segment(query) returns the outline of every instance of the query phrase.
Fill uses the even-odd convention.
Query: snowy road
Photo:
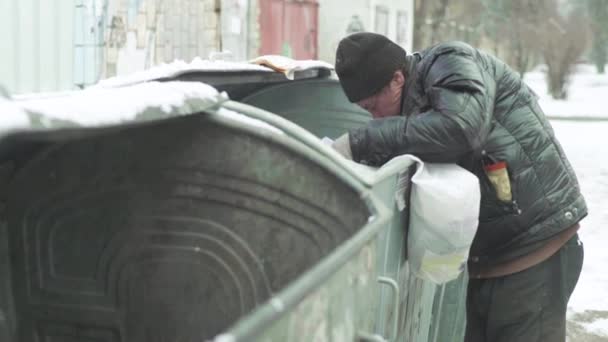
[[[574,119],[604,118],[604,121],[552,121],[555,132],[563,147],[577,174],[589,208],[589,216],[581,222],[580,236],[585,246],[585,260],[581,277],[569,304],[568,325],[569,342],[608,342],[608,107],[607,103],[608,89],[608,74],[597,74],[594,67],[587,65],[579,65],[570,79],[568,100],[555,100],[548,96],[543,65],[526,74],[525,81],[541,97],[539,102],[547,116]]]
[[[582,275],[569,304],[569,328],[570,342],[591,342],[608,341],[608,122],[590,122],[552,121],[554,130],[577,174],[589,208],[589,216],[581,222],[580,236],[585,246],[585,260]]]

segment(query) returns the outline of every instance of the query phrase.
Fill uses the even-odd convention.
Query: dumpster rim
[[[366,188],[371,188],[376,184],[394,175],[394,173],[400,170],[404,171],[412,164],[408,162],[393,163],[388,167],[373,173],[373,175],[363,175],[350,165],[351,161],[346,159],[331,147],[321,142],[321,140],[310,132],[302,127],[273,113],[254,106],[231,100],[220,103],[222,107],[248,116],[257,119],[277,128],[282,131],[285,135],[302,143],[317,153],[330,160],[334,166],[345,171],[351,177]]]

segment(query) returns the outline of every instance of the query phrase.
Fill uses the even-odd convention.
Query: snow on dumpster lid
[[[116,88],[93,88],[79,91],[50,94],[30,95],[25,98],[13,100],[0,98],[0,137],[19,131],[49,130],[78,127],[96,127],[159,119],[175,116],[197,113],[214,106],[227,97],[221,94],[211,86],[198,82],[150,82],[128,87]]]
[[[183,115],[198,113],[215,106],[228,99],[227,95],[219,93],[215,88],[200,82],[177,82],[149,82],[118,88],[103,88],[99,87],[71,92],[32,94],[11,100],[0,98],[0,138],[10,133],[20,131],[49,130],[78,127],[96,127],[154,120]],[[241,114],[219,109],[216,114],[257,128],[264,128],[275,133],[282,133],[279,129],[261,121]]]
[[[30,119],[27,112],[22,108],[12,101],[6,98],[0,97],[0,137],[9,132],[22,129],[28,127],[30,124]]]
[[[192,62],[188,63],[181,60],[177,60],[168,64],[161,64],[146,70],[133,73],[128,75],[112,77],[101,81],[93,87],[117,87],[129,85],[166,78],[174,77],[186,72],[207,71],[215,71],[219,72],[226,71],[242,72],[246,71],[267,72],[269,73],[274,72],[269,68],[253,64],[222,61],[215,61],[203,60],[197,57]]]
[[[296,72],[311,69],[321,69],[332,70],[335,68],[330,64],[322,61],[314,60],[295,60],[284,56],[276,55],[266,55],[253,59],[250,63],[266,66],[278,72],[284,73],[287,79],[294,80]]]
[[[91,87],[119,87],[156,80],[176,77],[182,74],[193,72],[228,72],[232,73],[245,72],[257,72],[266,73],[281,72],[285,74],[287,78],[293,79],[293,74],[297,71],[312,69],[321,69],[334,70],[332,65],[321,61],[303,60],[295,60],[285,57],[271,55],[273,56],[262,56],[255,59],[250,62],[234,62],[218,60],[214,61],[210,60],[204,60],[198,57],[194,59],[189,63],[179,60],[173,62],[168,64],[162,64],[146,70],[127,75],[114,77],[103,80]]]

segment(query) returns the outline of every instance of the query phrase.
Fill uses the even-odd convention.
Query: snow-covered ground
[[[570,341],[608,341],[608,268],[608,249],[606,245],[608,241],[608,154],[604,149],[608,144],[608,122],[594,122],[552,121],[555,132],[576,172],[583,192],[586,198],[590,215],[581,222],[580,236],[585,248],[585,259],[582,273],[577,286],[569,304],[569,318],[573,330],[581,327],[596,335],[604,336],[604,339],[588,339],[574,338]]]
[[[608,153],[604,148],[608,145],[608,107],[606,103],[608,95],[608,75],[597,75],[591,66],[579,66],[577,73],[571,78],[570,97],[567,101],[556,101],[547,96],[543,73],[537,71],[526,75],[526,81],[541,97],[541,105],[548,116],[573,118],[580,117],[606,118],[607,121],[575,121],[551,120],[554,130],[577,174],[589,208],[589,216],[581,222],[582,227],[579,234],[585,246],[585,261],[580,279],[569,304],[568,320],[569,342],[591,342],[608,341],[608,267],[608,208]]]
[[[576,72],[569,80],[569,95],[567,101],[555,100],[548,95],[543,66],[537,68],[533,71],[526,73],[525,78],[526,83],[540,96],[540,104],[548,116],[555,117],[570,117],[574,116],[584,118],[604,118],[608,119],[608,106],[602,104],[608,95],[608,74],[600,75],[597,74],[594,67],[590,65],[577,65]]]

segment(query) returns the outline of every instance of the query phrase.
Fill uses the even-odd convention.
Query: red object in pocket
[[[490,171],[495,171],[508,168],[506,162],[502,161],[504,162],[498,162],[493,164],[485,165],[484,166],[485,171],[492,172]]]
[[[504,202],[511,202],[513,199],[509,175],[506,162],[502,161],[487,165],[484,165],[484,169],[489,180],[495,189],[497,198]]]

